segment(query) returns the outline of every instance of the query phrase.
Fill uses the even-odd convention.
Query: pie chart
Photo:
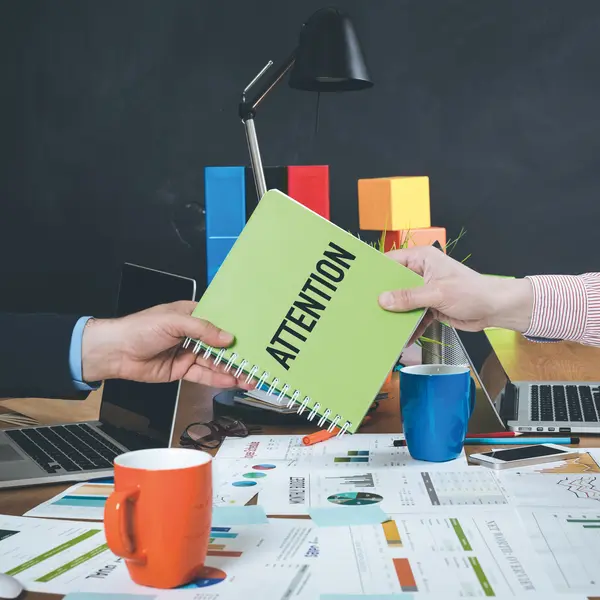
[[[210,567],[203,567],[200,577],[189,584],[182,586],[177,589],[182,589],[199,588],[211,586],[217,584],[226,579],[227,575],[223,570]]]
[[[269,464],[257,464],[252,467],[253,469],[261,471],[264,470],[268,470],[275,469],[277,465]]]
[[[379,503],[383,500],[382,496],[376,494],[365,492],[344,492],[332,495],[327,498],[329,502],[340,505],[354,506],[361,505],[367,505]]]
[[[256,481],[246,480],[244,481],[236,481],[231,484],[235,487],[248,487],[256,485]]]
[[[262,478],[268,476],[264,473],[260,472],[250,472],[243,474],[244,479],[245,478],[254,479]]]

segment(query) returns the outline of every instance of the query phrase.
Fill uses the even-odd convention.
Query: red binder
[[[329,168],[326,164],[316,166],[288,166],[288,190],[287,194],[292,198],[318,214],[329,220],[330,216],[329,181]]]

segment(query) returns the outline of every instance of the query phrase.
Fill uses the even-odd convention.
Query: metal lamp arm
[[[296,50],[288,58],[265,82],[258,91],[249,100],[247,96],[250,91],[273,65],[273,61],[269,61],[245,88],[242,93],[241,100],[238,107],[238,113],[245,127],[249,152],[257,193],[257,199],[260,200],[267,190],[265,177],[254,122],[257,107],[292,67],[295,61]]]
[[[295,49],[282,65],[275,71],[271,75],[263,84],[260,90],[255,93],[249,100],[247,96],[250,91],[254,87],[273,65],[273,61],[270,60],[243,90],[239,107],[239,116],[243,121],[249,118],[253,118],[257,107],[262,101],[294,65],[296,56],[296,51]]]

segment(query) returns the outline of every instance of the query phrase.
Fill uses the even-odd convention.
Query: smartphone
[[[568,458],[579,456],[579,450],[568,447],[552,444],[541,444],[539,445],[531,445],[515,448],[509,448],[491,451],[484,453],[472,454],[468,457],[471,462],[496,469],[501,469],[532,465],[547,462],[564,460]]]

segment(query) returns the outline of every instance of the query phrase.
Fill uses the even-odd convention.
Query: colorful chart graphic
[[[325,477],[326,481],[330,481],[341,487],[368,488],[374,488],[375,486],[373,475],[372,473],[364,473],[366,474],[350,475],[345,475],[333,477]]]
[[[276,465],[270,464],[257,464],[259,465],[254,465],[252,468],[256,470],[271,470],[276,468]]]
[[[231,484],[235,487],[248,487],[253,486],[257,484],[255,481],[236,481]]]
[[[266,477],[266,473],[258,472],[249,472],[244,474],[243,475],[244,478],[255,479]]]
[[[382,496],[376,494],[365,492],[344,492],[332,495],[327,498],[329,502],[340,505],[354,506],[359,505],[367,505],[379,503],[383,500]]]
[[[114,477],[106,477],[104,478],[95,478],[89,483],[96,484],[110,484],[114,485]]]
[[[382,523],[382,526],[388,547],[395,548],[399,548],[403,547],[403,545],[396,522],[393,520],[389,520]]]
[[[103,509],[107,499],[114,490],[114,484],[105,484],[89,483],[83,485],[64,496],[51,503],[54,505],[66,507],[99,508]]]
[[[213,556],[232,558],[238,558],[242,556],[242,552],[229,550],[227,548],[227,540],[235,540],[239,535],[228,527],[212,527],[209,542],[207,556]]]
[[[417,592],[418,588],[410,563],[408,559],[402,558],[393,559],[393,563],[402,592]]]
[[[89,497],[78,495],[67,495],[52,503],[58,506],[73,506],[91,508],[104,508],[107,498],[99,496]]]
[[[472,548],[467,538],[463,528],[458,519],[454,518],[450,518],[449,521],[464,551],[472,551]]]
[[[572,523],[579,524],[585,529],[600,529],[600,514],[597,519],[578,519],[568,518],[566,519],[567,523]]]
[[[368,463],[370,454],[369,450],[349,450],[346,456],[338,456],[334,457],[334,463]]]
[[[581,477],[571,478],[567,477],[558,481],[556,484],[563,487],[577,497],[600,501],[600,490],[598,477],[594,476]]]
[[[88,496],[109,496],[114,490],[114,484],[109,485],[105,484],[88,483],[83,485],[74,491],[73,494],[77,495]]]
[[[478,581],[481,586],[485,596],[494,596],[496,595],[484,571],[483,570],[479,561],[476,557],[469,557],[468,560],[471,566]]]
[[[540,509],[532,512],[528,529],[533,534],[537,550],[545,552],[550,562],[553,582],[557,591],[583,594],[593,596],[598,595],[594,591],[598,589],[600,573],[600,552],[596,549],[600,548],[600,511],[556,511]]]
[[[219,583],[226,579],[227,575],[223,570],[210,567],[204,567],[199,578],[189,584],[182,586],[177,589],[187,589],[208,587]]]
[[[0,541],[1,541],[19,533],[18,531],[15,531],[0,529]]]
[[[542,468],[537,471],[541,473],[563,473],[567,474],[584,473],[600,473],[600,467],[589,453],[584,453],[574,458],[568,459],[553,467]]]

